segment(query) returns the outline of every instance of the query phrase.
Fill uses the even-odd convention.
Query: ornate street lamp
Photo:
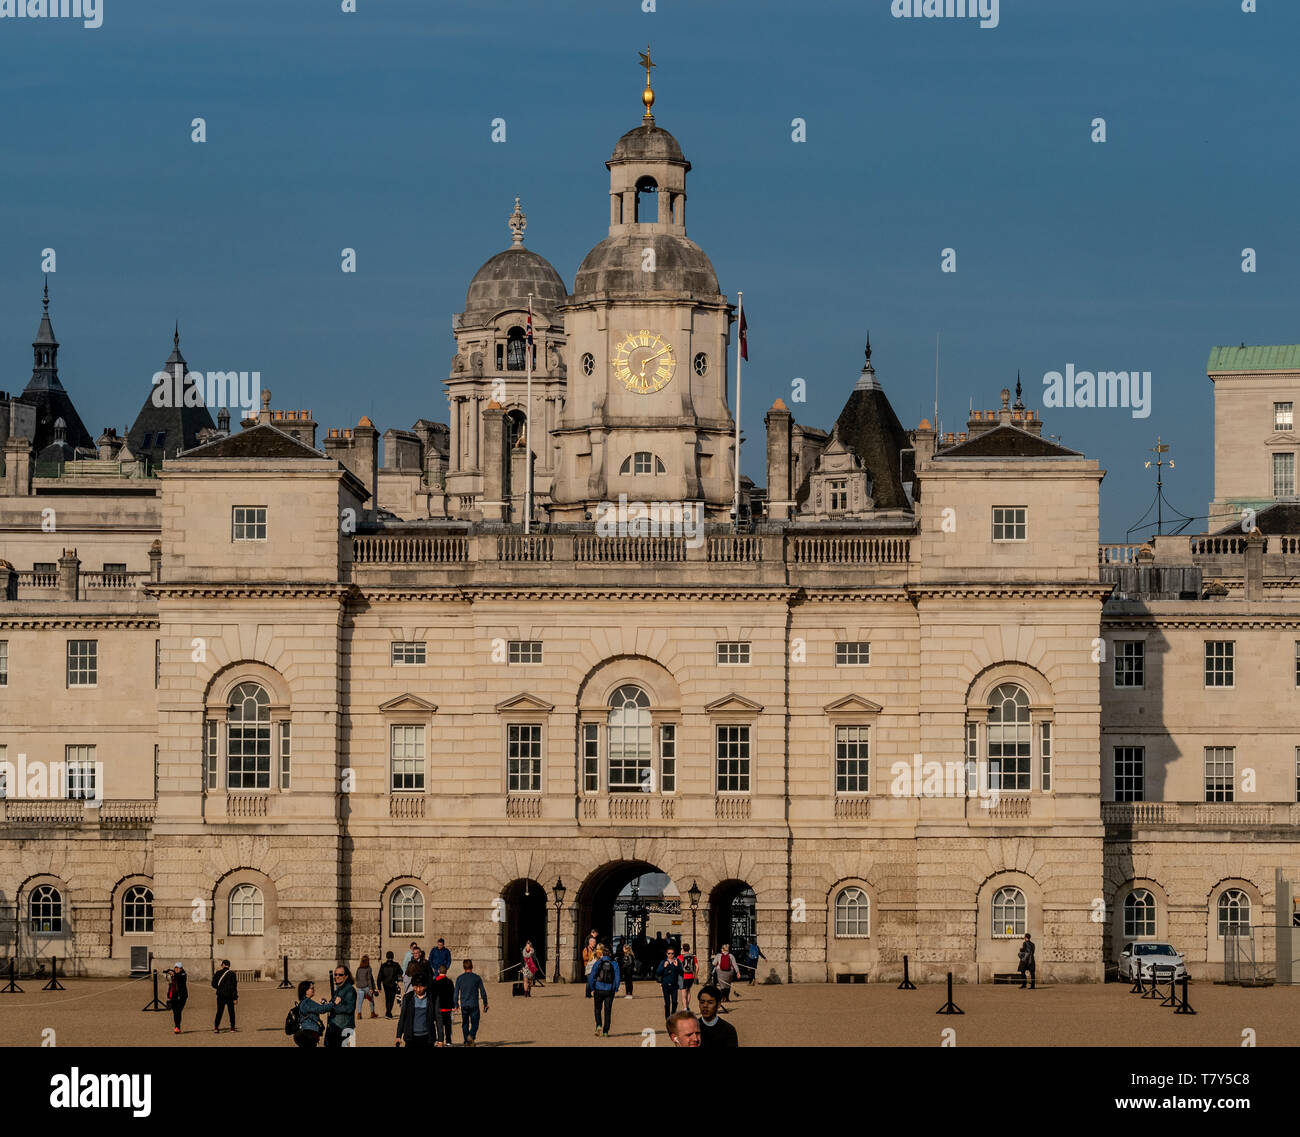
[[[553,888],[553,894],[555,899],[556,915],[556,935],[554,952],[555,956],[555,969],[553,982],[558,983],[565,982],[561,975],[560,960],[560,913],[567,890],[563,884],[562,879],[558,877]]]
[[[694,879],[692,885],[688,891],[688,895],[692,914],[692,947],[698,956],[699,950],[696,927],[697,910],[702,893]]]

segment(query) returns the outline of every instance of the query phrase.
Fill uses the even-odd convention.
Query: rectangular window
[[[1295,685],[1300,688],[1300,639],[1295,642]]]
[[[0,800],[7,798],[7,769],[6,765],[7,759],[7,746],[0,746]],[[1297,748],[1297,755],[1298,769],[1300,769],[1300,748]]]
[[[835,788],[837,794],[866,793],[870,790],[869,773],[869,728],[865,726],[836,726],[835,731]]]
[[[718,725],[716,729],[716,780],[717,792],[750,792],[750,727],[746,725]]]
[[[507,728],[508,792],[541,792],[541,747],[542,729],[541,724],[509,724]]]
[[[835,662],[837,666],[864,666],[870,664],[870,643],[866,641],[845,641],[836,643],[835,650]]]
[[[746,641],[731,641],[729,642],[717,642],[716,647],[716,661],[718,665],[746,665],[750,663],[750,643]]]
[[[8,641],[0,640],[0,687],[7,686],[8,680],[8,664],[9,660],[8,645]],[[1298,644],[1298,660],[1297,664],[1298,670],[1298,675],[1300,675],[1300,644]],[[1298,684],[1300,684],[1300,678],[1298,678]]]
[[[1052,788],[1052,723],[1045,721],[1040,724],[1040,754],[1041,788],[1043,792],[1050,792]]]
[[[1144,641],[1115,641],[1114,646],[1115,655],[1114,664],[1114,687],[1119,688],[1142,688],[1144,684],[1144,665],[1145,645]]]
[[[282,720],[279,724],[279,768],[280,790],[290,790],[291,778],[291,724],[289,720]]]
[[[986,726],[989,770],[988,777],[989,789],[1013,792],[1027,792],[1031,790],[1031,725],[1026,714],[1022,719],[1018,713],[1014,718],[1009,715],[995,719],[992,713]]]
[[[391,792],[423,792],[425,788],[425,726],[395,724],[391,726],[390,741]]]
[[[1295,453],[1274,453],[1273,458],[1273,497],[1278,498],[1287,498],[1295,496]]]
[[[1113,751],[1114,763],[1114,801],[1119,802],[1139,802],[1145,800],[1145,756],[1144,747],[1115,747]]]
[[[232,525],[232,540],[237,541],[258,541],[265,540],[267,535],[267,506],[234,506],[233,510]]]
[[[969,721],[966,725],[966,755],[967,777],[967,796],[977,796],[979,792],[978,777],[978,723]]]
[[[667,794],[676,793],[676,772],[675,768],[676,754],[676,743],[675,724],[662,724],[660,729],[661,788],[663,793]]]
[[[215,790],[217,786],[218,772],[218,722],[214,720],[207,720],[204,725],[204,752],[206,788]]]
[[[1027,507],[993,507],[993,541],[998,542],[1025,541],[1027,533]]]
[[[235,712],[232,707],[227,720],[227,790],[270,790],[272,775],[272,740],[271,723],[264,719],[230,718]]]
[[[67,645],[67,684],[68,688],[79,687],[92,687],[97,685],[97,640],[68,640]]]
[[[584,723],[582,728],[583,746],[583,788],[585,793],[597,793],[599,789],[599,723]]]
[[[392,665],[424,665],[426,661],[426,642],[392,642],[391,647],[391,655],[390,660]]]
[[[508,642],[508,664],[542,664],[542,641],[531,641],[513,640]]]
[[[66,798],[71,799],[94,799],[98,797],[95,763],[95,745],[70,745],[65,747],[66,775]]]
[[[161,640],[155,640],[154,678],[154,685],[156,690],[159,686],[160,682],[161,654]]]
[[[1204,751],[1205,775],[1205,802],[1232,802],[1234,798],[1234,789],[1235,747],[1206,747]]]
[[[164,449],[165,440],[167,432],[165,430],[158,432],[154,441],[154,449]]]
[[[829,498],[831,511],[843,511],[848,509],[848,482],[843,480],[829,481]]]
[[[1296,759],[1295,773],[1296,777],[1296,801],[1300,803],[1300,747],[1296,747],[1295,753]],[[0,749],[0,760],[3,760],[3,753]]]
[[[1274,402],[1274,431],[1293,431],[1293,404],[1289,402]]]
[[[1204,641],[1204,682],[1206,687],[1234,687],[1234,641],[1208,641]]]

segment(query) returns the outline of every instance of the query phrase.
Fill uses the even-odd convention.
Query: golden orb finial
[[[655,94],[651,84],[651,69],[656,66],[651,59],[649,45],[644,53],[639,53],[640,64],[646,69],[646,85],[641,97],[646,110],[642,119],[648,123],[653,123],[654,119],[652,108],[655,101]]]

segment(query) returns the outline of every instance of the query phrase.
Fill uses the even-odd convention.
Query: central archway
[[[657,866],[645,860],[627,860],[609,863],[591,873],[579,890],[576,907],[577,933],[574,965],[577,977],[584,975],[581,953],[592,930],[597,932],[597,941],[617,951],[625,940],[631,944],[642,972],[653,969],[670,944],[679,951],[684,928],[679,890],[672,878]]]
[[[503,918],[500,923],[501,935],[501,972],[499,979],[503,982],[511,982],[522,978],[522,955],[525,944],[530,941],[544,974],[550,959],[548,952],[548,891],[537,881],[530,878],[512,880],[501,892],[504,905]]]

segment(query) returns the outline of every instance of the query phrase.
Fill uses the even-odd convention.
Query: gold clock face
[[[616,346],[611,360],[615,376],[633,393],[652,393],[661,390],[673,377],[677,365],[672,347],[662,336],[645,329],[630,333]]]

